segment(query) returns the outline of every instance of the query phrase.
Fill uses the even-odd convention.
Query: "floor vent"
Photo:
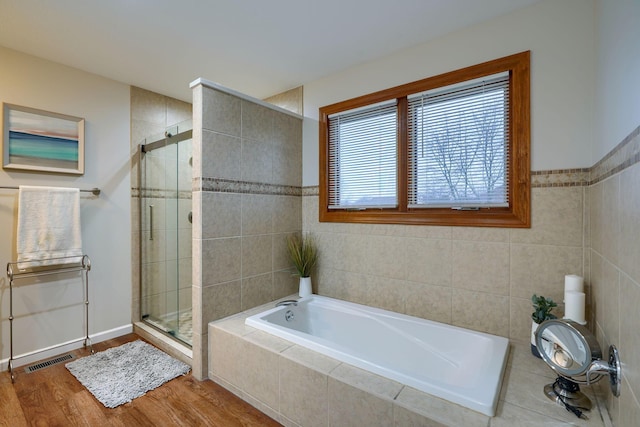
[[[65,362],[74,358],[73,354],[65,354],[43,362],[41,362],[25,367],[25,372],[30,373],[61,363]]]

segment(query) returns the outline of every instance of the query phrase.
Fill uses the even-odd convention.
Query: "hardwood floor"
[[[32,373],[25,373],[22,366],[15,369],[16,379],[13,385],[7,371],[0,373],[0,426],[20,427],[25,426],[201,426],[280,426],[275,421],[211,381],[198,381],[190,374],[176,378],[128,403],[112,409],[106,408],[60,363]],[[96,352],[141,338],[134,333],[93,345]],[[76,357],[89,355],[88,350],[81,349],[74,352]]]

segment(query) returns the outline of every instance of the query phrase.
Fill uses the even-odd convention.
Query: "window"
[[[517,227],[530,227],[530,196],[529,51],[320,108],[320,221],[379,223]]]
[[[410,172],[409,207],[508,207],[508,156],[509,144],[508,121],[509,101],[508,72],[476,80],[408,96],[408,123]]]
[[[396,101],[345,112],[330,118],[330,137],[329,164],[330,186],[329,209],[397,207],[397,116]]]

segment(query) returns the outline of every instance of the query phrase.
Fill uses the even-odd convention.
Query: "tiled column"
[[[198,84],[193,87],[194,95],[194,188],[194,262],[193,307],[201,312],[194,314],[194,375],[199,379],[207,376],[207,323],[253,307],[297,291],[297,282],[290,273],[286,250],[286,235],[302,230],[301,205],[301,160],[302,122],[300,118],[263,102],[239,95],[212,84]]]

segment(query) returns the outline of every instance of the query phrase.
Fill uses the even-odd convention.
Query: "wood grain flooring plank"
[[[129,403],[113,408],[105,408],[61,363],[29,374],[25,373],[22,368],[16,369],[16,381],[13,385],[7,372],[0,373],[0,426],[20,427],[27,426],[46,426],[135,427],[139,426],[168,427],[195,426],[230,427],[279,426],[280,424],[220,386],[209,380],[198,381],[190,374],[178,377],[153,390]],[[95,344],[93,349],[97,352],[143,338],[134,334],[126,335]],[[72,352],[76,358],[90,355],[88,350],[80,349]]]
[[[18,395],[24,416],[30,425],[56,426],[61,426],[70,425],[69,421],[59,405],[54,400],[50,398],[51,392],[47,383],[42,383],[36,388],[25,389],[18,391]]]
[[[67,418],[71,421],[73,425],[82,426],[95,426],[104,425],[108,422],[109,418],[102,410],[103,406],[86,390],[75,393],[65,402]],[[109,425],[123,425],[118,423],[109,423]]]
[[[27,426],[27,422],[25,418],[18,398],[11,382],[10,376],[8,372],[3,372],[0,376],[0,426],[20,427]]]
[[[222,423],[216,425],[251,426],[277,426],[281,425],[251,405],[237,405],[235,401],[242,401],[237,397],[219,385],[211,381],[198,381],[191,377],[181,382],[180,386],[185,390],[181,393],[186,396],[193,396],[194,404],[206,414],[220,418]],[[213,403],[219,409],[213,414],[207,411],[208,406]]]
[[[240,421],[236,414],[229,410],[229,405],[219,400],[211,400],[199,394],[193,392],[191,388],[185,385],[184,382],[177,382],[170,388],[168,387],[162,391],[166,395],[157,397],[165,397],[161,399],[171,406],[171,412],[178,414],[186,420],[188,425],[201,425],[228,426],[230,427],[243,425]],[[180,399],[166,398],[168,393],[183,397]],[[211,411],[210,408],[213,404],[216,408],[216,411]]]

